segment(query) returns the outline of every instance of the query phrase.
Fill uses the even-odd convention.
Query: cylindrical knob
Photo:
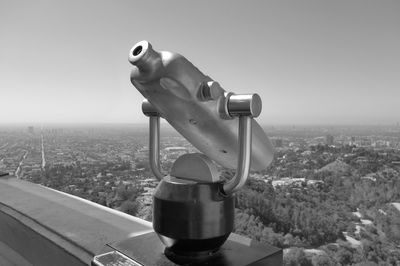
[[[221,87],[219,83],[215,81],[210,81],[206,82],[203,82],[200,86],[200,95],[199,99],[202,101],[206,101],[217,100],[219,97],[224,95],[224,91]]]
[[[257,117],[260,115],[262,107],[262,102],[260,96],[257,94],[231,94],[227,100],[227,110],[230,116],[234,117],[239,116],[244,116]]]
[[[142,103],[142,111],[145,115],[149,117],[152,116],[161,116],[160,114],[154,107],[147,99],[144,99]]]

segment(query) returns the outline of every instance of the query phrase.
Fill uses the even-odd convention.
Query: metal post
[[[252,116],[239,116],[239,155],[237,163],[237,169],[235,175],[232,179],[225,183],[223,187],[224,193],[228,194],[233,193],[240,189],[246,182],[250,169],[251,158],[252,140]]]
[[[159,150],[160,150],[159,145],[160,147],[160,117],[158,116],[150,116],[149,119],[149,124],[150,124],[149,128],[150,132],[149,137],[150,135],[149,142],[149,159],[150,167],[153,173],[158,180],[163,180],[161,179],[165,176],[161,173],[160,169]]]
[[[159,158],[160,148],[160,115],[157,111],[147,99],[144,99],[142,103],[142,110],[145,115],[149,117],[149,161],[150,167],[153,173],[158,180],[162,180],[164,176],[160,169],[160,162]]]

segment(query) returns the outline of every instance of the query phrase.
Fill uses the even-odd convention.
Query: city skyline
[[[309,1],[255,1],[248,3],[236,1],[169,2],[139,1],[14,1],[0,0],[0,32],[2,39],[0,54],[0,93],[2,101],[0,124],[19,123],[31,124],[50,123],[146,123],[147,119],[141,112],[140,103],[143,98],[129,82],[130,65],[127,60],[129,50],[136,42],[145,39],[152,43],[155,49],[178,52],[186,57],[204,73],[219,82],[225,90],[237,93],[257,92],[263,100],[263,112],[258,120],[260,124],[397,124],[400,120],[400,77],[400,34],[398,30],[400,23],[400,3],[389,1],[339,1],[331,2]]]

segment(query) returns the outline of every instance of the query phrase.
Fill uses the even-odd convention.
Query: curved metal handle
[[[249,94],[241,95],[229,94],[225,101],[226,107],[224,108],[227,112],[225,117],[239,117],[239,155],[238,157],[236,173],[234,177],[223,185],[223,190],[225,194],[230,194],[235,192],[241,188],[246,182],[250,171],[252,147],[252,125],[253,117],[257,117],[261,111],[261,98],[256,94]],[[145,115],[149,117],[149,128],[150,132],[149,151],[149,158],[151,170],[157,179],[162,180],[164,176],[160,169],[159,151],[160,141],[160,113],[145,99],[142,104],[142,110]]]
[[[227,182],[223,186],[224,193],[229,194],[233,193],[240,189],[246,183],[250,170],[251,159],[252,141],[252,126],[251,124],[253,119],[249,116],[239,116],[239,154],[235,176]]]
[[[158,116],[150,116],[149,120],[150,124],[149,128],[150,132],[149,145],[149,159],[150,167],[153,173],[158,180],[162,180],[164,176],[161,171],[160,168],[159,150],[160,142],[160,117]]]
[[[241,95],[229,94],[225,101],[225,109],[227,113],[222,117],[239,117],[239,132],[238,136],[239,142],[239,153],[236,172],[234,177],[224,184],[223,189],[225,194],[230,194],[235,192],[242,188],[246,182],[250,171],[252,147],[252,125],[253,117],[257,117],[261,112],[262,106],[261,99],[258,94],[245,94]]]
[[[160,151],[160,115],[146,99],[142,103],[142,110],[145,115],[149,117],[149,159],[150,167],[154,175],[157,179],[161,181],[164,176],[160,169],[160,161],[159,157]]]

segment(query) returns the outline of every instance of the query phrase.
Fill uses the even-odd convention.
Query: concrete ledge
[[[32,266],[32,264],[30,263],[23,257],[8,246],[4,244],[4,243],[0,241],[0,265],[5,266],[16,266],[14,265],[21,266]]]
[[[87,251],[67,241],[62,236],[58,235],[25,216],[22,215],[7,207],[0,205],[0,234],[3,241],[5,243],[12,249],[32,265],[87,265],[86,261],[90,260],[91,256]]]
[[[54,190],[35,184],[17,179],[13,177],[1,177],[0,182],[0,239],[8,246],[22,256],[29,262],[35,265],[90,265],[90,261],[94,255],[104,250],[104,245],[130,236],[152,231],[151,223],[71,195]]]

